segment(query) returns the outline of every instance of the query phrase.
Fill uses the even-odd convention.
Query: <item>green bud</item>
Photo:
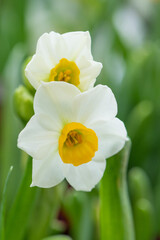
[[[32,117],[34,113],[33,106],[33,97],[31,93],[29,92],[27,88],[23,86],[19,86],[15,91],[14,96],[14,106],[17,113],[21,120],[25,122],[28,122],[31,117]]]
[[[22,69],[22,75],[23,81],[28,90],[33,94],[35,93],[35,90],[28,80],[25,75],[25,69],[28,63],[31,61],[32,57],[28,57],[28,59],[27,57],[23,64]]]

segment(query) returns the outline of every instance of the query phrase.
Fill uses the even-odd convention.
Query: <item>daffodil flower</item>
[[[28,64],[25,70],[26,76],[34,88],[37,89],[42,82],[59,81],[63,81],[74,85],[78,87],[81,91],[85,91],[93,87],[97,77],[101,71],[102,65],[101,63],[93,61],[93,58],[91,52],[91,41],[89,32],[71,32],[63,34],[62,35],[53,31],[49,33],[44,33],[39,39],[37,44],[36,53]]]
[[[117,113],[117,104],[114,96],[111,90],[106,86],[99,85],[83,93],[75,86],[64,82],[58,83],[42,83],[35,94],[34,103],[35,114],[30,120],[19,136],[18,141],[18,147],[25,151],[33,157],[33,165],[32,186],[37,186],[47,188],[57,185],[65,178],[74,189],[78,190],[89,191],[99,182],[103,175],[106,165],[106,159],[119,151],[123,148],[127,137],[127,133],[124,125],[122,121],[115,117]]]

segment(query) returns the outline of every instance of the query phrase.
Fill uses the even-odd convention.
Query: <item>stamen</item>
[[[67,135],[67,138],[65,142],[67,147],[72,147],[78,144],[82,143],[82,138],[81,134],[76,131],[72,130],[74,131],[70,131]]]
[[[64,72],[66,75],[70,75],[72,72],[72,71],[68,69]]]
[[[62,58],[58,64],[50,71],[49,81],[62,81],[70,83],[76,85],[74,86],[78,86],[80,82],[79,81],[79,77],[80,73],[79,69],[75,63],[75,62],[67,60],[68,59]]]
[[[95,132],[91,129],[85,127],[82,123],[73,122],[65,125],[63,129],[59,138],[59,153],[62,160],[65,163],[73,164],[74,166],[78,166],[84,163],[91,161],[95,154],[95,153],[98,149],[98,139]]]
[[[64,78],[63,72],[60,72],[58,75],[58,81],[63,81],[63,77]]]

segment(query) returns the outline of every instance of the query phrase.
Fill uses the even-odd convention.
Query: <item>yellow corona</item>
[[[49,81],[62,81],[73,84],[73,85],[78,86],[80,83],[79,77],[80,73],[80,71],[75,62],[67,60],[68,59],[62,58],[59,62],[55,67],[51,69],[50,74]]]
[[[96,151],[98,150],[98,139],[95,132],[93,130],[86,127],[82,124],[81,123],[71,122],[73,123],[66,124],[63,129],[59,138],[59,153],[63,162],[73,164],[74,166],[78,166],[85,163],[90,162],[94,156]]]

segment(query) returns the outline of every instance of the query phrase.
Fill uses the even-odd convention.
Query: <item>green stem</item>
[[[2,200],[0,206],[0,238],[1,240],[5,240],[5,223],[6,207],[6,202],[8,183],[10,176],[10,175],[12,171],[13,167],[11,166],[6,179],[5,184],[3,191]]]
[[[101,208],[100,214],[101,222],[101,240],[134,240],[134,231],[132,217],[130,204],[129,200],[128,193],[126,178],[126,173],[131,142],[127,142],[123,150],[114,156],[107,160],[107,167],[104,174],[103,178],[101,182],[100,192]]]
[[[24,239],[25,234],[27,227],[28,222],[32,209],[38,190],[37,188],[30,188],[31,181],[32,165],[32,161],[31,157],[29,157],[27,163],[23,178],[21,184],[9,213],[6,224],[6,240],[9,239],[7,240],[13,239],[20,240]]]

